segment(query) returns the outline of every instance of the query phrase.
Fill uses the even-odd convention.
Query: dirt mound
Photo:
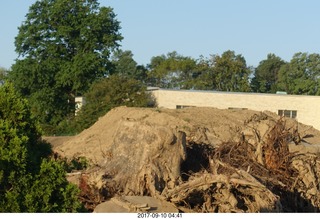
[[[77,183],[82,190],[84,199],[92,210],[97,204],[116,196],[148,196],[173,203],[182,212],[285,212],[305,211],[309,212],[318,211],[320,206],[319,180],[320,174],[320,162],[317,143],[320,142],[320,133],[311,127],[298,123],[294,120],[281,118],[274,114],[267,112],[259,112],[247,110],[222,110],[211,108],[190,108],[178,110],[119,107],[112,110],[88,129],[53,149],[61,155],[70,158],[85,156],[90,162],[90,168],[84,171],[68,174],[71,181]]]

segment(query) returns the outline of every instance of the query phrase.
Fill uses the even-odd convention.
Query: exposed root
[[[313,154],[308,156],[302,155],[298,156],[289,152],[289,148],[288,144],[294,140],[295,144],[300,137],[295,129],[288,130],[284,121],[280,119],[271,126],[265,135],[257,133],[261,138],[254,144],[250,144],[243,134],[237,142],[228,142],[222,143],[219,147],[214,150],[212,146],[203,144],[202,152],[207,151],[206,156],[201,156],[197,153],[199,159],[198,162],[205,164],[202,169],[188,177],[188,180],[162,194],[168,200],[174,203],[181,208],[199,212],[304,212],[317,212],[320,206],[319,203],[320,195],[319,191],[320,161],[319,156]],[[262,146],[262,150],[258,151],[258,145]],[[259,163],[258,157],[262,158]]]

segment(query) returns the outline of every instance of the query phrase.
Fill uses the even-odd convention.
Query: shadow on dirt
[[[183,181],[187,181],[192,174],[199,172],[202,170],[210,168],[209,167],[209,160],[210,154],[214,153],[214,149],[210,145],[202,144],[197,144],[192,142],[187,145],[186,150],[187,158],[181,165],[181,176]]]
[[[288,213],[315,213],[320,212],[320,209],[314,206],[310,201],[310,200],[303,198],[299,192],[295,190],[292,192],[286,190],[278,186],[271,188],[272,192],[280,197],[280,201],[283,209],[283,212]],[[262,208],[261,212],[264,212]]]

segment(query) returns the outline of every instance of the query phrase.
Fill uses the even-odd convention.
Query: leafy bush
[[[41,140],[41,132],[37,120],[31,116],[30,108],[26,100],[18,96],[14,89],[12,84],[6,84],[0,87],[0,212],[75,212],[81,210],[81,204],[78,200],[79,190],[73,185],[68,183],[65,176],[66,174],[64,167],[60,162],[47,159],[51,152],[51,146]]]
[[[149,95],[146,91],[146,88],[141,82],[134,79],[119,75],[114,75],[103,79],[93,84],[90,90],[85,96],[87,103],[80,111],[78,119],[82,121],[84,128],[86,128],[93,124],[99,117],[104,115],[110,110],[115,107],[121,106],[136,107],[147,107],[150,102],[151,97]]]
[[[101,79],[97,82],[93,83],[90,89],[85,95],[86,100],[86,104],[81,109],[77,116],[65,120],[59,124],[56,128],[56,135],[74,135],[89,127],[95,123],[98,119],[112,109],[119,106],[138,107],[152,107],[154,103],[152,98],[150,94],[146,92],[146,87],[140,81],[130,78],[116,74],[109,77]]]
[[[62,157],[58,154],[55,154],[56,159],[62,163],[64,167],[64,168],[68,173],[73,171],[84,170],[88,168],[89,166],[89,162],[85,157],[79,156],[80,157],[75,156],[71,159],[65,158],[67,157]]]

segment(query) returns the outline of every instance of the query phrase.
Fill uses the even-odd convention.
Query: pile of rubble
[[[319,148],[315,145],[320,139],[320,132],[309,126],[301,124],[294,120],[282,118],[268,112],[258,112],[247,110],[222,110],[211,108],[191,108],[179,110],[147,109],[119,107],[111,111],[90,128],[62,144],[54,146],[54,150],[62,156],[69,158],[86,157],[90,163],[90,167],[80,172],[68,174],[69,180],[77,184],[82,190],[82,198],[88,209],[94,210],[99,204],[99,212],[117,208],[109,206],[118,205],[121,212],[160,210],[166,212],[178,211],[183,212],[318,212],[320,208],[320,163]],[[101,202],[105,207],[101,208]]]

